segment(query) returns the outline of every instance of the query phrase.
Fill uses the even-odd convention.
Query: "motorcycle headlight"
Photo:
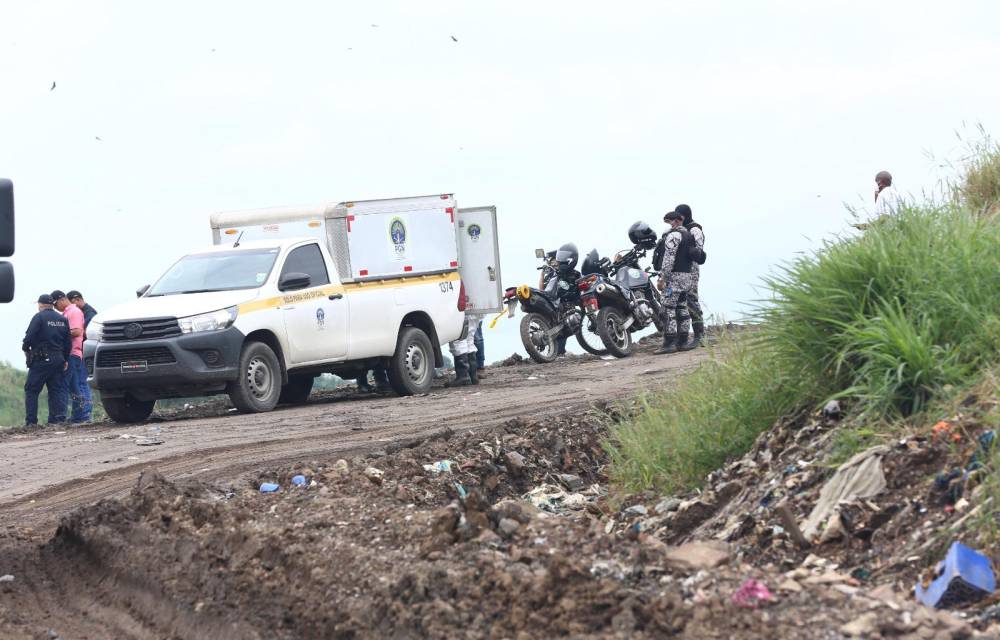
[[[233,306],[228,308],[204,314],[182,318],[178,320],[182,333],[185,334],[199,332],[221,330],[227,328],[233,324],[238,314],[237,307]]]
[[[92,320],[86,328],[86,339],[99,342],[102,340],[103,334],[103,324],[99,322]]]

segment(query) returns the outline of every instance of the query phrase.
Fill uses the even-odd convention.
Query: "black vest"
[[[675,232],[680,234],[682,239],[677,249],[672,272],[677,273],[690,273],[691,271],[693,262],[690,255],[690,250],[694,244],[694,240],[689,231],[683,227],[683,225],[668,232],[668,235]]]

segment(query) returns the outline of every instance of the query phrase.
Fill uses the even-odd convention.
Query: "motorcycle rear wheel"
[[[596,323],[596,319],[591,323],[595,325],[592,329],[587,326],[591,321],[588,317],[584,317],[580,329],[578,329],[575,335],[577,341],[581,347],[587,352],[594,355],[601,356],[607,355],[608,351],[604,346],[603,340],[597,330]]]
[[[520,327],[520,333],[523,345],[531,359],[538,363],[545,364],[553,362],[558,354],[556,342],[553,337],[546,334],[552,327],[543,315],[536,313],[527,313],[522,319]]]
[[[624,327],[625,318],[622,312],[616,308],[608,306],[600,309],[598,313],[597,328],[603,343],[610,353],[619,358],[628,357],[632,352],[632,336],[630,331]]]

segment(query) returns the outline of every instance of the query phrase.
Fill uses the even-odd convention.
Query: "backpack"
[[[699,265],[704,265],[707,259],[707,255],[703,248],[698,247],[696,242],[693,242],[689,248],[688,255],[691,260]],[[699,223],[691,223],[690,227],[696,227],[700,229],[703,229]],[[684,228],[688,228],[686,224]],[[654,255],[654,261],[655,259],[655,253]]]
[[[665,251],[665,240],[667,235],[665,232],[656,243],[652,258],[652,268],[658,272],[662,270],[662,264]]]

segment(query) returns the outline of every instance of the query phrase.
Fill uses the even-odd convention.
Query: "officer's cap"
[[[67,299],[71,301],[78,299],[82,299],[83,297],[79,291],[75,290],[70,290],[66,295]]]
[[[66,297],[66,295],[63,291],[59,290],[54,290],[50,295],[53,302],[62,299]]]
[[[37,303],[40,304],[52,305],[53,301],[52,297],[48,294],[41,294],[38,298]]]

